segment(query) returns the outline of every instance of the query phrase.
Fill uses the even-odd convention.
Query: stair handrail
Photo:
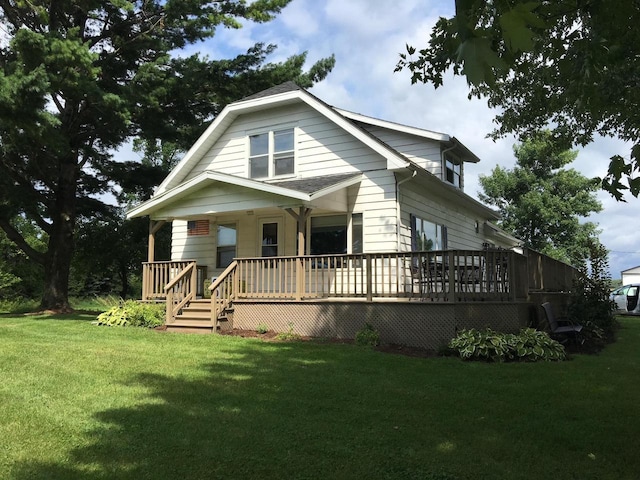
[[[215,324],[234,299],[237,293],[237,279],[236,270],[238,266],[238,262],[234,259],[229,266],[212,283],[209,287],[211,294],[211,308],[212,320]]]
[[[194,273],[195,272],[196,262],[191,262],[174,277],[170,282],[166,284],[164,288],[166,295],[166,323],[172,323],[175,319],[178,313],[184,306],[195,298],[197,277]],[[182,297],[181,299],[174,300],[177,285],[181,289]],[[190,274],[190,281],[187,282],[181,281]]]

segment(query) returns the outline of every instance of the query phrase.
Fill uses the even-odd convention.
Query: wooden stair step
[[[166,325],[169,327],[173,326],[186,327],[212,328],[214,323],[210,321],[182,318],[178,317],[175,321]]]
[[[186,318],[200,320],[211,320],[211,311],[191,310],[183,309],[182,314],[178,315],[177,318]]]
[[[215,326],[211,321],[199,320],[194,320],[177,318],[175,321],[166,325],[167,331],[172,332],[204,334],[209,334],[213,333]]]

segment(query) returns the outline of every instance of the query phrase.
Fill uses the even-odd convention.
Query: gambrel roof
[[[329,192],[355,184],[362,175],[353,173],[346,175],[325,175],[318,177],[265,182],[212,171],[205,171],[188,180],[193,169],[240,115],[263,111],[282,106],[303,103],[316,111],[386,160],[386,169],[398,172],[405,172],[409,175],[418,173],[421,178],[446,195],[464,201],[470,209],[479,212],[491,218],[498,218],[495,212],[455,187],[447,184],[368,131],[363,124],[376,126],[440,142],[445,149],[454,149],[463,161],[476,162],[480,160],[454,137],[445,134],[385,121],[332,107],[292,82],[286,82],[227,105],[189,150],[178,164],[158,187],[153,197],[128,212],[129,218],[150,214],[166,205],[214,182],[239,186],[261,192],[272,193],[288,198],[309,202],[313,197],[317,198],[320,192]]]

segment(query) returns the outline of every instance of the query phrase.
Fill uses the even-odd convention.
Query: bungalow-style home
[[[255,329],[258,324],[307,335],[352,337],[366,322],[376,326],[386,341],[432,347],[452,337],[456,329],[491,322],[494,327],[513,330],[527,323],[527,303],[532,285],[547,292],[552,281],[562,291],[573,271],[545,280],[540,267],[530,282],[528,264],[543,265],[551,259],[522,249],[519,241],[494,225],[499,215],[464,192],[465,164],[479,162],[479,158],[454,136],[373,118],[333,107],[289,81],[226,106],[149,199],[128,212],[128,217],[150,216],[149,261],[143,265],[143,299],[167,301],[167,327],[177,330],[196,329],[206,331],[234,327]],[[154,262],[154,234],[166,223],[172,227],[171,262]]]

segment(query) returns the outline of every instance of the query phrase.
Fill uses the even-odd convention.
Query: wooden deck
[[[526,251],[525,256],[509,250],[449,250],[445,251],[376,253],[367,254],[244,258],[235,259],[211,286],[211,322],[216,324],[231,307],[234,301],[271,301],[276,302],[333,300],[370,301],[410,301],[440,303],[473,302],[510,302],[525,301],[531,291],[565,292],[570,290],[576,272],[574,268],[533,251]],[[206,268],[193,261],[174,262],[147,262],[143,264],[143,300],[159,300],[164,298],[167,303],[167,324],[173,323],[193,301],[202,297]]]

